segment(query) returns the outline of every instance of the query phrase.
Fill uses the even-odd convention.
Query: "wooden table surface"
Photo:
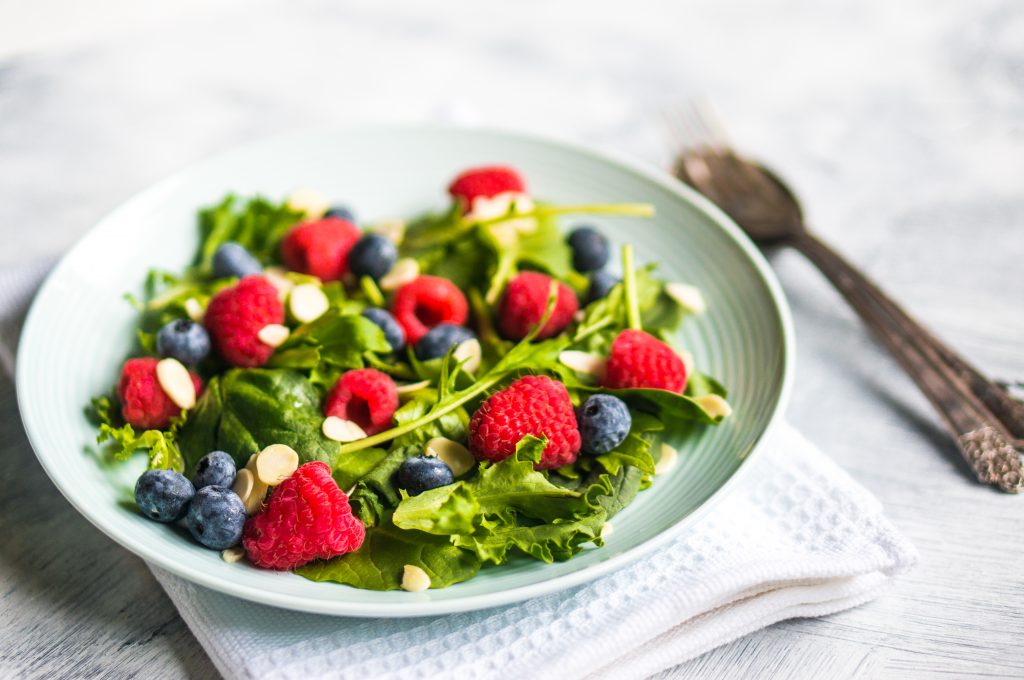
[[[39,0],[31,16],[0,3],[0,265],[58,253],[110,207],[181,165],[237,142],[295,125],[370,117],[423,119],[442,107],[452,116],[549,131],[606,146],[663,165],[668,149],[654,114],[675,82],[713,96],[738,143],[776,164],[797,186],[821,231],[939,334],[994,376],[1024,380],[1024,86],[1024,10],[1013,0],[803,3],[796,0],[774,2],[772,21],[744,0],[711,3],[642,1],[624,26],[617,13],[580,1],[536,5],[499,26],[482,26],[454,3],[442,10],[405,1],[388,9],[366,2],[346,8],[310,1],[305,15],[275,1],[261,3],[262,13],[234,13],[229,2],[210,14],[161,17],[158,27],[135,15],[121,24],[91,15],[44,41],[12,25],[42,26],[72,5],[65,0]],[[928,405],[819,275],[794,252],[771,257],[793,307],[798,343],[797,376],[788,418],[883,502],[890,518],[920,548],[921,563],[875,602],[829,617],[776,624],[663,674],[664,678],[1024,677],[1024,501],[975,484]],[[12,384],[0,376],[0,537],[0,677],[215,677],[215,671],[143,563],[102,536],[65,502],[36,463],[19,422]],[[398,48],[416,51],[437,66],[466,68],[477,95],[470,105],[406,68]],[[346,44],[380,48],[376,72],[346,71],[351,97],[325,94]],[[372,80],[379,72],[410,97],[393,99]],[[219,50],[226,15],[234,28],[232,49]],[[507,95],[510,90],[546,100],[544,108]],[[500,66],[504,83],[483,77]],[[290,81],[305,94],[288,98]],[[263,47],[283,40],[268,57]]]

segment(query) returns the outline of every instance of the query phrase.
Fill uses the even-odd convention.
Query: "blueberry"
[[[607,240],[603,235],[593,228],[588,226],[580,226],[569,233],[568,242],[573,252],[573,265],[576,270],[582,272],[588,272],[598,270],[605,266],[609,258],[609,245]]]
[[[324,217],[331,218],[340,218],[352,223],[356,223],[356,219],[354,213],[349,207],[342,205],[333,205],[328,209],[324,215]]]
[[[236,472],[235,462],[230,455],[222,451],[213,451],[200,459],[197,464],[193,482],[196,489],[200,489],[209,486],[218,486],[228,488],[234,483]]]
[[[184,514],[195,493],[194,485],[181,474],[170,470],[159,469],[145,471],[137,480],[134,492],[136,503],[143,514],[149,518],[161,522],[169,523],[180,519]]]
[[[405,460],[400,467],[397,474],[398,486],[414,496],[428,490],[454,483],[454,475],[448,465],[437,457],[415,456]]]
[[[363,311],[362,315],[371,321],[383,330],[386,339],[393,351],[399,351],[405,347],[406,343],[406,336],[403,328],[394,317],[386,310],[379,308],[368,308]]]
[[[221,550],[235,546],[240,542],[247,517],[245,507],[239,496],[229,489],[217,486],[208,486],[197,490],[187,511],[186,522],[191,533],[198,542],[211,549]]]
[[[604,270],[600,270],[591,274],[590,279],[590,283],[586,298],[588,304],[597,300],[608,296],[614,286],[621,282],[618,278]]]
[[[451,348],[476,337],[472,331],[462,326],[445,323],[433,327],[423,336],[415,346],[416,357],[422,361],[443,357]]]
[[[168,323],[161,328],[157,334],[156,343],[157,352],[164,357],[174,358],[186,365],[194,365],[203,360],[209,354],[211,347],[210,338],[205,328],[200,324],[188,319],[178,319]]]
[[[394,243],[384,236],[377,234],[366,234],[358,241],[348,254],[348,268],[357,277],[368,276],[377,281],[391,270],[397,258],[397,249]]]
[[[245,276],[262,274],[263,268],[259,261],[242,246],[234,242],[225,242],[214,253],[212,264],[214,278],[236,277],[241,278]]]
[[[626,438],[632,425],[631,416],[627,406],[621,399],[610,395],[596,394],[589,397],[579,409],[578,416],[583,449],[589,453],[599,455],[612,451]]]

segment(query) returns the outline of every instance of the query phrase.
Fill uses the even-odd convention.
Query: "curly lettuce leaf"
[[[99,434],[96,441],[100,444],[110,443],[112,455],[119,460],[126,460],[137,451],[145,450],[149,456],[149,469],[167,469],[183,472],[185,468],[184,459],[175,440],[177,431],[185,418],[184,411],[181,417],[174,420],[168,430],[149,429],[139,433],[128,423],[116,424],[111,412],[113,407],[109,398],[101,397],[92,400],[92,412],[99,424]]]

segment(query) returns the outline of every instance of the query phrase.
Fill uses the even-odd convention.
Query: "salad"
[[[139,312],[136,337],[115,387],[89,405],[104,450],[120,460],[145,452],[149,465],[134,487],[139,513],[153,521],[184,524],[200,546],[220,551],[224,560],[374,590],[443,588],[515,559],[562,560],[605,544],[613,517],[673,466],[679,444],[696,429],[717,424],[731,412],[723,385],[700,371],[691,354],[670,344],[678,325],[705,308],[698,288],[658,278],[654,264],[637,264],[629,244],[615,254],[599,229],[577,223],[563,234],[559,220],[594,214],[621,218],[622,233],[654,211],[646,204],[557,205],[533,199],[520,172],[502,165],[468,169],[450,182],[448,207],[409,219],[361,224],[351,210],[310,191],[296,192],[282,202],[230,195],[198,214],[199,245],[192,263],[183,272],[150,271],[140,294],[126,296]]]

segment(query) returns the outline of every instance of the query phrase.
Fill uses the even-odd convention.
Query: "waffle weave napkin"
[[[879,502],[792,427],[784,423],[776,428],[737,486],[688,531],[645,558],[586,585],[514,605],[482,611],[418,619],[351,619],[312,615],[271,608],[213,592],[151,566],[152,571],[221,673],[227,678],[392,678],[406,680],[417,678],[643,678],[786,618],[824,616],[875,598],[891,580],[917,562],[917,551],[884,516]],[[0,271],[0,366],[12,372],[18,327],[26,306],[48,266],[38,265]]]

